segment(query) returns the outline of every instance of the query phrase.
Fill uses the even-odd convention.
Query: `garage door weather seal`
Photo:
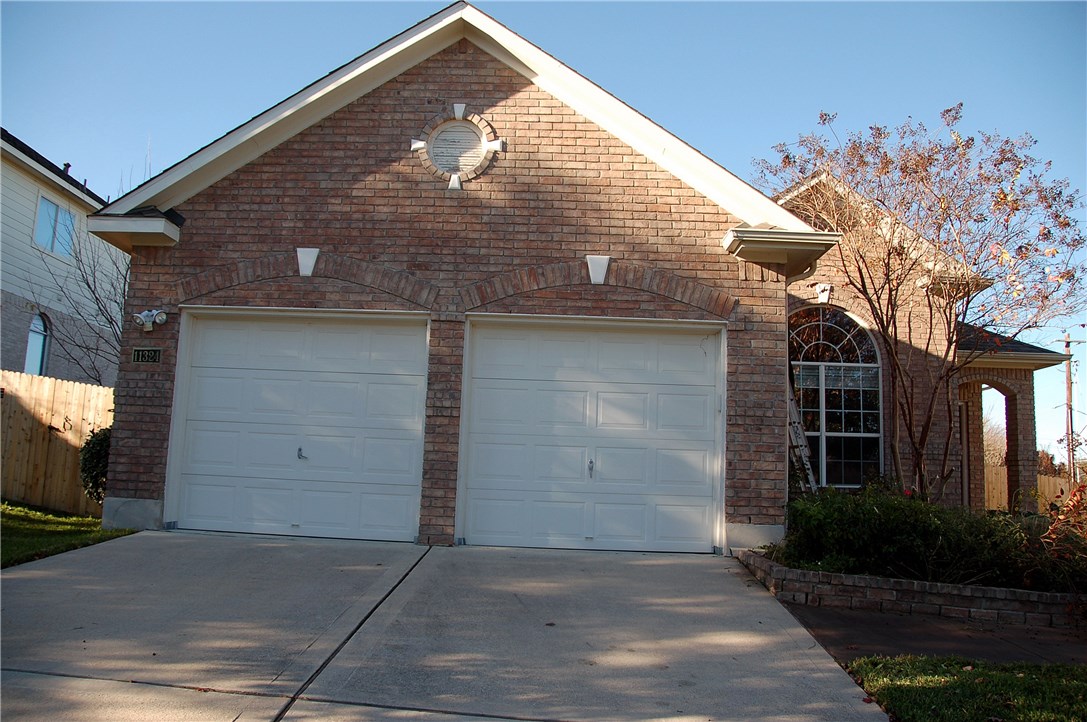
[[[428,547],[415,562],[371,609],[341,642],[306,680],[284,705],[277,715],[273,718],[273,722],[281,722],[293,706],[332,661],[353,638],[364,625],[399,587],[430,552],[432,547]]]

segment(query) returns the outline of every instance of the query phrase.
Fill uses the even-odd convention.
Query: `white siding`
[[[62,208],[69,210],[75,218],[77,239],[94,245],[95,249],[115,255],[121,253],[95,237],[86,235],[86,214],[95,210],[62,191],[61,186],[36,181],[28,172],[17,166],[5,156],[0,179],[0,238],[2,242],[2,272],[0,282],[6,291],[33,301],[41,306],[72,314],[74,310],[58,289],[56,279],[65,279],[72,271],[71,259],[45,252],[33,243],[34,226],[39,195],[43,194]]]

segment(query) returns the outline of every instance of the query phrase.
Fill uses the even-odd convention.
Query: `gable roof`
[[[175,229],[163,236],[136,226],[149,223],[148,210],[168,211],[262,154],[463,38],[468,40],[653,161],[751,227],[779,230],[793,234],[811,235],[832,246],[837,234],[819,233],[771,199],[604,90],[466,2],[457,2],[378,46],[255,117],[116,200],[91,217],[91,230],[115,244],[171,245],[180,237]],[[139,222],[126,220],[135,211],[143,213]],[[133,229],[127,238],[121,228]]]
[[[773,196],[774,201],[786,209],[797,206],[794,200],[806,192],[815,193],[822,187],[827,188],[851,208],[859,208],[867,211],[870,217],[879,217],[876,227],[881,235],[900,244],[915,261],[919,261],[928,273],[934,289],[967,287],[977,290],[990,286],[991,281],[977,273],[965,263],[943,251],[929,239],[905,223],[894,223],[895,215],[826,170],[820,170],[800,180]]]
[[[23,165],[49,180],[56,185],[91,208],[96,210],[106,205],[106,201],[90,190],[85,184],[78,181],[69,174],[66,169],[61,168],[4,128],[0,128],[0,143],[4,152],[19,160]]]
[[[1041,347],[966,323],[959,323],[957,350],[962,354],[978,356],[967,365],[978,367],[1043,369],[1069,360],[1072,356]]]

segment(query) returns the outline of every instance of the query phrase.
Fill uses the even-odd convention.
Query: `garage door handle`
[[[593,477],[594,461],[593,459],[590,459],[588,463],[588,472],[590,480]]]
[[[303,460],[308,459],[308,457],[302,454],[302,447],[298,447],[297,457],[298,459]]]

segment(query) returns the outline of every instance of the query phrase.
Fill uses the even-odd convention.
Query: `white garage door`
[[[716,521],[714,498],[719,476],[718,421],[720,335],[718,329],[674,331],[600,329],[572,330],[535,326],[495,326],[473,325],[464,530],[467,544],[625,550],[712,551]]]
[[[180,455],[178,524],[181,528],[386,540],[413,540],[418,530],[426,361],[425,325],[421,322],[323,319],[225,318],[193,318],[188,342],[189,369],[183,379],[179,407],[184,413]]]

